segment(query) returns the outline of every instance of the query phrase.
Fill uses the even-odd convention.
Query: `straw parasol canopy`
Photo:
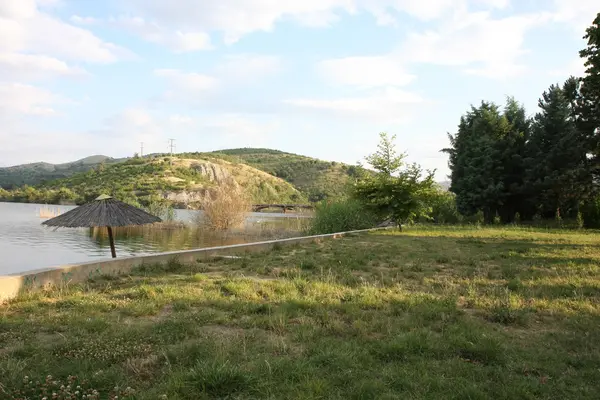
[[[54,227],[67,227],[71,228],[86,227],[107,227],[112,257],[116,257],[112,227],[118,227],[151,224],[157,222],[161,222],[161,219],[143,210],[105,195],[101,195],[93,201],[82,205],[76,208],[58,216],[43,222],[43,225]]]

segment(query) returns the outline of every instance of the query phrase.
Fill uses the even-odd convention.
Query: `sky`
[[[408,160],[436,170],[439,181],[448,176],[447,157],[438,151],[448,145],[447,132],[455,133],[461,115],[483,100],[504,103],[507,96],[514,96],[533,115],[537,110],[537,100],[545,89],[585,70],[577,52],[586,46],[582,37],[600,9],[599,0],[92,0],[0,0],[0,166],[42,161],[60,163],[98,154],[116,157],[131,156],[144,146],[144,153],[167,152],[170,138],[175,139],[176,151],[207,151],[238,147],[265,147],[326,159],[354,164],[376,149],[379,131],[395,135],[397,148],[408,154]]]

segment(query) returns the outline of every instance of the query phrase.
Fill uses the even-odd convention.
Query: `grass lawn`
[[[386,232],[351,237],[309,245],[277,249],[267,254],[184,265],[177,263],[143,268],[122,279],[99,279],[84,285],[27,294],[0,307],[0,399],[42,399],[45,386],[58,393],[80,391],[76,398],[97,391],[91,398],[148,399],[555,399],[600,399],[600,233],[510,229],[413,228],[400,232]]]

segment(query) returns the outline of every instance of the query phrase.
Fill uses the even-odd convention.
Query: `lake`
[[[62,212],[70,210],[74,206],[48,206],[37,204],[0,203],[0,275],[16,273],[35,269],[96,260],[100,258],[110,258],[110,248],[105,228],[51,228],[40,225],[46,219],[39,216],[41,209],[56,209]],[[220,234],[192,227],[199,211],[176,210],[176,219],[190,225],[186,228],[162,229],[146,227],[128,227],[115,229],[115,244],[118,257],[150,254],[161,252],[243,243],[281,237],[298,236],[304,217],[294,214],[250,213],[246,222],[246,228],[241,232],[226,234]]]

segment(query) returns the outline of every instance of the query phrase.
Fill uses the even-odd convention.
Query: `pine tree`
[[[505,166],[504,159],[507,151],[504,141],[513,128],[505,116],[500,113],[498,106],[492,103],[482,102],[479,108],[474,107],[462,117],[456,135],[449,135],[452,148],[443,150],[449,154],[449,164],[451,171],[451,183],[450,190],[456,194],[457,208],[462,213],[470,216],[482,210],[486,222],[491,223],[496,215],[500,212],[507,195],[504,176]]]
[[[585,60],[586,74],[581,80],[580,96],[577,100],[577,125],[579,130],[587,142],[589,152],[594,156],[593,171],[596,174],[600,172],[598,167],[600,163],[600,121],[600,13],[598,13],[592,24],[586,31],[584,38],[587,42],[587,47],[579,52],[580,57]]]
[[[576,215],[579,203],[588,196],[591,186],[591,178],[588,160],[586,156],[587,150],[587,144],[577,126],[575,100],[578,90],[577,80],[571,77],[562,87],[558,85],[551,85],[548,90],[544,92],[538,103],[540,110],[535,116],[533,130],[528,144],[527,179],[529,187],[533,189],[533,199],[545,217],[552,217],[558,213],[562,215]]]

